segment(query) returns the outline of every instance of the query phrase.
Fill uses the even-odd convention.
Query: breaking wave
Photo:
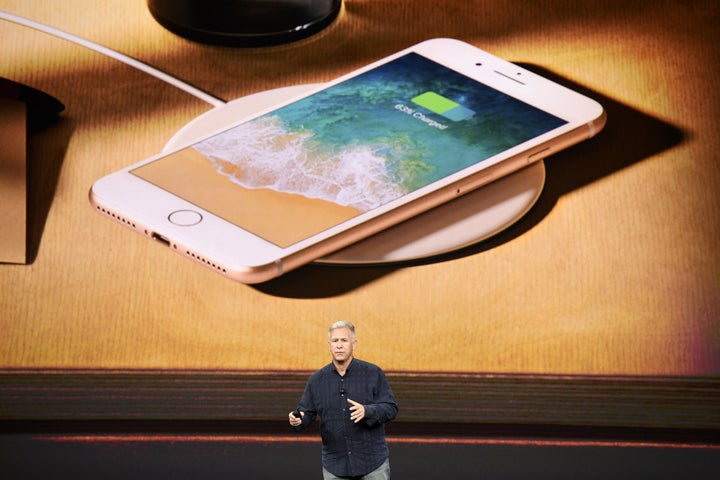
[[[389,161],[369,146],[347,146],[334,151],[326,151],[315,143],[311,132],[292,132],[285,127],[280,119],[274,116],[266,116],[244,124],[213,137],[195,146],[196,150],[208,158],[218,172],[226,176],[232,181],[246,188],[267,188],[282,192],[297,194],[310,198],[320,199],[366,211],[402,196],[407,192],[391,171]]]

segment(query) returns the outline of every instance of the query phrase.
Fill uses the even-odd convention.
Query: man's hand
[[[352,405],[349,409],[351,413],[350,417],[353,422],[357,423],[362,420],[365,416],[365,407],[359,403],[349,399],[347,401]]]
[[[300,417],[295,417],[291,411],[288,415],[290,425],[294,427],[299,426],[302,424],[302,419],[304,416],[304,412],[300,412]]]

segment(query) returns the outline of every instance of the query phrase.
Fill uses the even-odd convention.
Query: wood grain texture
[[[90,208],[86,194],[94,179],[158,152],[179,127],[211,107],[183,92],[97,53],[24,27],[0,21],[0,75],[45,91],[67,105],[60,122],[31,139],[28,160],[40,169],[55,172],[42,190],[49,197],[34,260],[29,266],[0,265],[0,368],[311,370],[327,362],[324,338],[326,326],[343,317],[358,324],[359,356],[396,372],[459,372],[556,375],[715,377],[720,373],[720,203],[717,135],[719,6],[711,1],[614,2],[549,0],[540,2],[439,2],[427,0],[347,0],[341,18],[324,33],[296,44],[264,49],[230,49],[192,43],[172,35],[153,21],[143,2],[70,0],[61,3],[0,0],[0,8],[62,28],[147,62],[225,100],[280,86],[324,81],[425,38],[444,35],[463,39],[498,55],[539,69],[584,88],[608,107],[609,126],[598,138],[547,160],[548,183],[538,206],[522,221],[502,236],[454,255],[421,264],[371,268],[308,267],[256,288],[236,284],[104,219]]]

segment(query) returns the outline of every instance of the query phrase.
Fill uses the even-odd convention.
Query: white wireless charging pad
[[[538,161],[519,171],[357,243],[316,261],[316,263],[346,265],[350,264],[361,265],[394,263],[422,259],[457,250],[479,242],[503,231],[524,216],[540,197],[545,181],[545,169],[543,161]],[[165,146],[164,151],[170,151],[219,130],[224,126],[231,124],[252,113],[284,100],[298,96],[315,85],[299,85],[261,92],[237,99],[215,108],[195,118],[176,133]]]

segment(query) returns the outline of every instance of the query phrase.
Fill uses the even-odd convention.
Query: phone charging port
[[[155,232],[154,231],[151,235],[152,238],[157,241],[169,247],[170,247],[171,244],[169,240],[163,236]]]

